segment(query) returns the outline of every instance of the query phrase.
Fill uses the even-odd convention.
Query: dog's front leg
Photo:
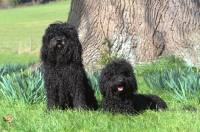
[[[85,95],[84,90],[81,90],[81,88],[84,89],[82,88],[84,87],[80,87],[76,89],[75,96],[73,100],[73,104],[74,108],[79,109],[77,110],[82,109],[86,109],[87,105],[86,107],[86,99]]]
[[[50,110],[58,107],[58,102],[56,100],[57,97],[55,92],[53,91],[55,90],[50,90],[47,88],[46,87],[47,91],[47,111],[49,111]]]

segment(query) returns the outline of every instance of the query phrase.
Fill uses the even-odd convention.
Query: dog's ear
[[[108,84],[109,81],[108,81],[107,77],[106,77],[104,72],[101,72],[101,73],[98,84],[99,84],[99,89],[103,97],[108,96],[105,94],[109,93],[109,89],[106,89],[109,87]]]
[[[74,52],[72,56],[72,61],[78,63],[82,63],[82,47],[80,42],[78,38],[77,38],[76,42],[74,43],[76,43],[74,47]]]
[[[46,61],[48,52],[47,50],[48,50],[47,46],[48,42],[48,38],[45,34],[42,39],[42,46],[40,52],[40,58],[44,63]]]

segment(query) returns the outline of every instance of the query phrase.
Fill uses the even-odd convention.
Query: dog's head
[[[41,60],[45,62],[48,61],[58,63],[74,62],[75,63],[82,63],[82,57],[81,59],[82,53],[82,47],[78,37],[78,34],[74,27],[68,23],[56,22],[57,23],[50,24],[48,28],[46,29],[45,34],[42,39],[41,56]]]
[[[127,60],[122,59],[120,60],[114,61],[109,64],[106,65],[102,70],[100,78],[99,83],[100,90],[103,95],[104,97],[104,95],[112,93],[116,95],[125,96],[131,95],[137,91],[137,84],[136,80],[131,64],[126,61]]]

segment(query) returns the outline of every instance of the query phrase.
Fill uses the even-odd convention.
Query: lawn
[[[163,112],[159,112],[147,111],[138,115],[133,116],[129,115],[114,114],[108,113],[104,113],[100,110],[96,111],[80,111],[72,110],[64,111],[56,110],[51,112],[47,114],[45,111],[45,106],[43,103],[32,105],[26,105],[20,102],[10,103],[1,100],[0,104],[4,108],[0,111],[0,115],[6,118],[7,113],[14,119],[10,122],[1,120],[0,123],[0,131],[17,132],[15,131],[28,132],[200,132],[199,119],[199,113],[192,112],[188,111],[184,111],[177,108],[173,110],[171,109],[167,111]]]
[[[44,34],[45,30],[48,26],[49,24],[54,22],[57,21],[67,21],[68,16],[70,8],[71,0],[66,0],[68,1],[57,2],[53,2],[48,4],[31,6],[27,6],[8,9],[0,10],[0,41],[1,39],[0,46],[0,64],[3,64],[9,62],[23,62],[20,60],[24,60],[24,62],[39,60],[39,53],[41,45],[42,37]],[[21,57],[17,56],[19,55],[23,55]],[[7,60],[6,62],[4,61]]]

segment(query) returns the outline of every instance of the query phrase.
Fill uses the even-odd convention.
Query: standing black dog
[[[44,76],[45,86],[47,98],[47,110],[54,108],[66,109],[71,108],[80,108],[87,109],[87,108],[95,110],[99,107],[98,106],[97,101],[94,95],[94,92],[92,88],[89,84],[89,80],[87,78],[82,61],[82,47],[78,37],[78,33],[73,26],[67,23],[57,22],[49,25],[45,32],[42,42],[43,42],[41,49],[41,57],[40,57],[43,62],[44,66]]]
[[[99,82],[100,91],[103,97],[102,104],[103,110],[108,111],[133,114],[143,111],[149,108],[150,109],[155,110],[162,109],[166,109],[167,107],[166,103],[159,97],[155,95],[147,94],[136,94],[136,92],[138,88],[137,83],[132,67],[130,63],[123,59],[115,61],[114,61],[106,65],[102,70]]]

